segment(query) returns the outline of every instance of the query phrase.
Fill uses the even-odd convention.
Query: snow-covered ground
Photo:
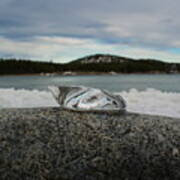
[[[142,113],[147,114],[163,115],[166,116],[176,117],[180,118],[180,93],[163,92],[158,90],[152,89],[147,89],[144,91],[139,91],[135,89],[130,89],[129,91],[125,91],[114,93],[120,95],[126,100],[127,106],[127,110],[129,111]],[[36,107],[57,107],[58,105],[56,101],[54,99],[51,93],[47,91],[32,90],[20,89],[16,90],[16,89],[11,88],[9,89],[0,89],[0,108],[20,108],[29,107],[27,108]]]

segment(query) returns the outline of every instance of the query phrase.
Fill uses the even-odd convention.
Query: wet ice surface
[[[101,90],[96,88],[92,88],[83,86],[61,86],[59,87],[55,86],[53,87],[49,87],[50,90],[54,96],[60,106],[64,107],[65,108],[76,110],[82,110],[80,111],[87,110],[96,110],[100,111],[105,110],[112,111],[125,110],[126,105],[124,100],[123,99],[120,95],[115,95],[107,91]]]

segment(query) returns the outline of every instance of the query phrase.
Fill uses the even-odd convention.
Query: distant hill
[[[105,54],[96,54],[94,55],[86,56],[82,58],[74,60],[69,63],[64,64],[47,62],[33,61],[26,60],[6,59],[0,59],[0,74],[23,74],[46,73],[61,73],[69,71],[76,72],[82,72],[87,73],[91,72],[106,73],[112,72],[123,73],[179,73],[180,71],[180,64],[176,63],[166,63],[162,61],[150,59],[143,59],[135,60],[135,59],[118,56]]]
[[[171,73],[176,72],[180,72],[180,64],[170,63],[166,63],[162,61],[158,60],[148,59],[135,59],[118,56],[106,54],[96,54],[94,55],[86,56],[82,58],[70,62],[67,66],[71,67],[67,70],[70,70],[75,71],[82,70],[86,72],[92,71],[99,72],[110,72],[112,71],[120,73],[167,73],[171,72]],[[176,71],[175,69],[172,71],[172,67],[176,66]]]
[[[91,55],[80,58],[73,61],[71,62],[76,63],[88,64],[93,63],[126,63],[130,61],[138,61],[136,58],[136,60],[132,58],[129,58],[115,55],[105,54],[93,54],[95,55]],[[159,62],[164,63],[163,61],[151,59],[138,59],[141,61],[146,61]]]
[[[94,54],[96,55],[92,55],[84,57],[74,61],[73,62],[85,64],[94,63],[123,63],[131,60],[133,59],[118,56],[105,54]]]

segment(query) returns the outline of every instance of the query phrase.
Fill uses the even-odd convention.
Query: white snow
[[[179,117],[180,119],[180,93],[164,92],[163,92],[159,90],[149,88],[144,91],[139,91],[135,89],[130,89],[127,93],[127,91],[120,92],[115,94],[120,94],[125,100],[127,103],[127,110],[129,111],[147,114],[164,115],[164,116]]]
[[[9,89],[0,89],[0,108],[21,108],[28,107],[26,108],[37,107],[47,107],[58,106],[58,105],[50,92],[44,91],[34,90],[30,90],[22,89],[16,90],[13,88]]]
[[[135,89],[131,89],[128,91],[124,91],[116,93],[114,94],[118,94],[120,95],[125,99],[127,106],[127,110],[129,111],[142,113],[146,114],[165,115],[163,116],[179,117],[180,119],[180,93],[164,92],[163,92],[159,90],[151,89],[147,89],[144,91],[140,91]],[[13,88],[9,89],[0,89],[0,108],[23,108],[28,107],[26,108],[37,107],[55,107],[59,106],[55,100],[50,92],[46,91],[33,90],[19,89],[17,90]]]

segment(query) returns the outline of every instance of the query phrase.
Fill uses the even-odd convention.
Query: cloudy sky
[[[13,57],[31,59],[36,59],[46,61],[52,60],[55,62],[65,62],[87,55],[98,53],[105,53],[136,58],[153,58],[171,62],[180,62],[180,0],[90,0],[0,0],[0,57],[10,58]]]

